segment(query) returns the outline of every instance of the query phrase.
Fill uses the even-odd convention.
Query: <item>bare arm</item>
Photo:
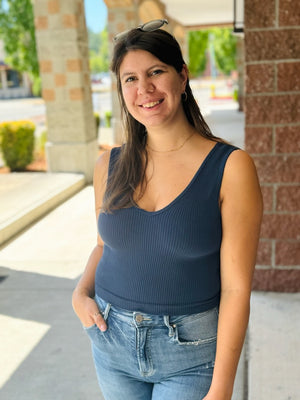
[[[249,318],[251,286],[255,264],[262,214],[262,198],[255,167],[250,157],[244,151],[234,151],[228,159],[225,169],[221,191],[221,207],[223,234],[221,250],[221,295],[217,341],[217,349],[214,373],[210,390],[204,400],[230,400],[232,395],[234,380],[239,359],[244,340]]]
[[[94,294],[96,268],[103,254],[103,242],[98,233],[97,238],[97,244],[92,251],[90,255],[84,272],[73,293],[72,300],[73,309],[84,326],[88,327],[96,323],[101,331],[106,330],[106,324],[99,312],[96,302],[93,300]],[[94,187],[95,201],[96,221],[98,221],[99,214],[101,209],[102,201],[106,185],[107,176],[110,153],[108,152],[102,155],[97,161],[94,172]]]

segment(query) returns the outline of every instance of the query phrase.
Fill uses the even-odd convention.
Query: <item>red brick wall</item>
[[[252,156],[256,164],[264,197],[264,215],[253,288],[257,290],[267,290],[293,292],[300,291],[300,146],[300,2],[289,0],[245,0],[245,89],[246,149]]]

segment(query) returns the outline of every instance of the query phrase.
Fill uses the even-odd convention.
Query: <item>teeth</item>
[[[143,105],[144,108],[149,108],[153,107],[161,102],[159,101],[155,101],[157,102],[152,102],[144,104]]]

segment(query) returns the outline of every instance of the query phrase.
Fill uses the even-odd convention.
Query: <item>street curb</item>
[[[41,217],[62,203],[85,187],[86,184],[84,175],[80,174],[69,174],[70,176],[69,182],[61,186],[55,188],[25,208],[18,211],[13,217],[6,220],[0,226],[0,247],[13,237]]]

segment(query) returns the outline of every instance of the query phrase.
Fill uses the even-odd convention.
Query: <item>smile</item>
[[[163,99],[160,100],[147,103],[141,105],[141,107],[149,109],[150,108],[152,108],[159,104],[161,104],[163,101]]]

